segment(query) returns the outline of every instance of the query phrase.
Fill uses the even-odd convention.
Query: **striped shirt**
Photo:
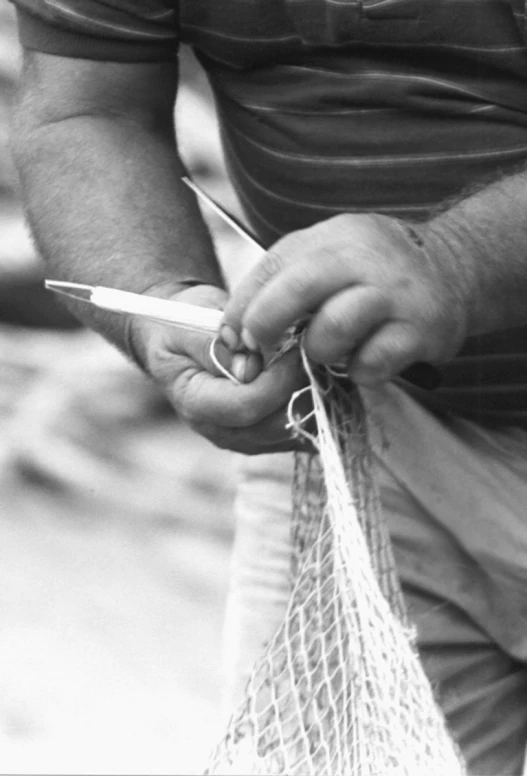
[[[460,195],[466,187],[511,171],[527,158],[527,20],[524,0],[178,0],[14,0],[19,10],[21,39],[27,47],[59,55],[122,61],[156,61],[176,58],[179,40],[193,46],[210,79],[215,94],[229,171],[251,224],[267,245],[288,232],[343,212],[377,212],[415,220],[425,219],[444,201]],[[527,424],[527,332],[526,328],[471,339],[457,359],[443,368],[443,384],[435,394],[453,408],[491,422]]]

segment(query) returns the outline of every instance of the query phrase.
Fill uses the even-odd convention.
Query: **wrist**
[[[481,325],[480,319],[479,288],[477,266],[469,235],[446,217],[441,217],[422,224],[413,224],[408,226],[420,243],[430,265],[434,268],[438,293],[443,294],[449,315],[455,323],[458,330],[458,337],[461,342],[478,331]]]
[[[445,262],[451,261],[456,291],[463,304],[466,316],[467,336],[474,336],[503,328],[508,316],[507,308],[512,302],[510,295],[502,288],[503,268],[499,253],[490,251],[486,241],[483,229],[485,218],[481,217],[481,223],[471,218],[466,217],[459,207],[443,214],[429,222],[426,231],[428,240],[433,250],[437,251]]]

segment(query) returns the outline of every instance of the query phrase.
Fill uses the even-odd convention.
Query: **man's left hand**
[[[430,254],[421,243],[418,232],[400,221],[380,215],[344,214],[291,234],[274,244],[263,259],[234,291],[225,309],[225,323],[264,350],[274,347],[287,328],[307,317],[304,339],[305,352],[315,362],[327,364],[347,362],[349,376],[359,385],[372,386],[388,381],[415,362],[443,363],[455,355],[466,337],[470,292],[466,271],[461,272],[448,249]]]

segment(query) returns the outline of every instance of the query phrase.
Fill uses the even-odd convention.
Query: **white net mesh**
[[[358,392],[327,369],[313,370],[304,358],[311,385],[317,429],[318,454],[297,454],[293,502],[292,592],[284,621],[252,672],[242,705],[232,717],[226,735],[212,756],[208,774],[272,774],[333,776],[459,776],[466,771],[450,738],[415,649],[395,568],[389,539],[375,486],[365,413]]]

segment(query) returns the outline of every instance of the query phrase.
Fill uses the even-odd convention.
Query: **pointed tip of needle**
[[[84,300],[90,300],[93,289],[93,286],[83,284],[52,280],[45,279],[44,284],[46,289],[74,298]]]

